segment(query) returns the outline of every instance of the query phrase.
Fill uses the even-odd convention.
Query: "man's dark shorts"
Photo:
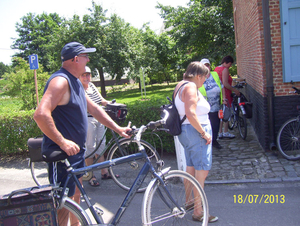
[[[60,186],[63,187],[67,178],[68,173],[67,172],[65,163],[59,162],[57,162],[57,167],[56,165],[57,173],[57,182],[60,183]],[[85,167],[84,155],[84,151],[81,151],[76,155],[68,157],[68,159],[70,163],[73,167],[74,169],[79,168]],[[76,186],[75,181],[71,178],[68,183],[67,188],[68,186],[69,190],[68,196],[70,197],[74,195]],[[49,182],[52,184],[54,184],[53,175],[54,175],[54,171],[53,167],[54,163],[48,163],[48,174]],[[76,176],[79,178],[83,176],[83,174],[81,174]]]

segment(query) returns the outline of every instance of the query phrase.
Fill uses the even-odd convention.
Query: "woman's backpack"
[[[180,86],[175,95],[174,96],[175,89],[172,96],[172,101],[168,96],[167,99],[169,100],[170,104],[166,105],[162,105],[160,108],[161,112],[161,118],[164,118],[164,115],[163,110],[164,110],[168,111],[169,115],[169,116],[166,121],[166,122],[163,126],[166,130],[167,133],[173,136],[176,136],[181,134],[181,124],[185,121],[186,117],[186,115],[184,116],[182,120],[181,120],[174,102],[174,99],[179,91],[184,85],[188,83],[187,81]]]

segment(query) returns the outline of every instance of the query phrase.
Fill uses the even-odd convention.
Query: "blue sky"
[[[41,0],[0,0],[0,27],[1,31],[0,42],[0,62],[7,64],[11,64],[11,57],[15,52],[9,48],[13,42],[12,38],[17,38],[17,34],[15,31],[15,27],[16,23],[21,21],[20,19],[28,13],[42,14],[43,12],[50,13],[56,12],[61,16],[68,18],[70,18],[75,14],[82,16],[89,13],[88,8],[90,8],[92,4],[92,0],[53,0],[49,1]],[[184,6],[190,1],[188,0],[149,0],[145,1],[139,0],[95,0],[96,3],[102,5],[103,8],[108,10],[107,15],[108,17],[111,13],[115,13],[133,26],[140,28],[142,27],[143,23],[150,22],[151,29],[157,31],[162,27],[162,20],[158,14],[159,10],[154,8],[156,7],[158,1],[164,5],[170,5],[175,7],[179,5]]]

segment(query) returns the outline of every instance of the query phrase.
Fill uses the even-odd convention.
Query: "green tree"
[[[105,52],[103,52],[103,57],[107,60],[107,64],[105,68],[105,72],[106,72],[112,76],[112,79],[120,80],[122,76],[126,73],[126,70],[130,69],[132,65],[130,56],[131,48],[129,44],[128,37],[128,32],[130,29],[130,25],[123,20],[115,14],[109,18],[109,23],[106,27],[107,45]]]
[[[143,67],[145,72],[151,83],[160,83],[166,81],[176,81],[177,77],[178,61],[180,60],[181,56],[177,54],[176,46],[173,40],[167,33],[163,33],[158,35],[146,25],[140,30],[141,35],[140,36],[141,42],[135,42],[140,44],[137,46],[140,52],[137,56],[135,63],[137,69]]]
[[[184,63],[186,64],[191,60],[198,60],[203,57],[208,57],[212,60],[219,61],[226,55],[235,55],[234,27],[233,16],[232,1],[224,0],[191,0],[187,7],[178,7],[176,8],[168,6],[163,6],[162,4],[158,4],[157,8],[162,9],[160,14],[165,21],[165,27],[168,33],[174,40],[183,57],[183,55],[188,56]]]
[[[86,30],[86,34],[88,38],[88,46],[92,46],[96,47],[97,51],[90,55],[90,64],[92,68],[96,68],[99,72],[99,74],[101,85],[101,93],[103,97],[106,97],[105,83],[104,76],[104,69],[108,62],[107,61],[104,56],[107,48],[107,37],[106,33],[107,19],[106,14],[107,10],[105,10],[99,5],[97,5],[93,0],[92,4],[92,8],[89,9],[91,15],[84,15],[83,20],[84,26]]]
[[[0,78],[2,78],[4,74],[10,71],[10,66],[6,65],[2,62],[0,62]]]
[[[15,57],[13,60],[15,65],[14,72],[4,74],[4,78],[8,80],[8,84],[6,88],[7,89],[6,94],[12,97],[17,97],[23,100],[23,104],[21,110],[29,110],[33,109],[37,106],[36,99],[36,91],[35,86],[34,71],[29,69],[29,65],[24,59]],[[40,99],[43,94],[44,87],[46,82],[50,75],[46,72],[43,72],[43,68],[41,65],[37,72],[38,95]]]
[[[39,59],[39,64],[47,71],[51,71],[51,62],[52,58],[50,57],[48,52],[49,48],[49,43],[51,42],[53,33],[57,32],[64,20],[56,13],[52,13],[48,14],[44,13],[40,15],[36,15],[32,13],[28,13],[27,15],[21,18],[21,22],[16,24],[16,31],[18,34],[19,38],[15,39],[11,48],[21,50],[21,52],[14,55],[16,57],[21,57],[24,59],[28,59],[28,56],[32,54],[37,54]]]

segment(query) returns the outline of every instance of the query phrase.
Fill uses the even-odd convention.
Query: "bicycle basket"
[[[107,104],[105,110],[110,117],[115,121],[119,123],[123,122],[126,118],[127,112],[127,106],[125,104],[121,104],[116,103],[112,104]]]
[[[58,226],[57,212],[55,200],[53,198],[52,187],[48,185],[43,185],[45,186],[27,188],[19,190],[14,191],[9,194],[0,196],[0,225],[6,226],[17,225],[45,225]]]

